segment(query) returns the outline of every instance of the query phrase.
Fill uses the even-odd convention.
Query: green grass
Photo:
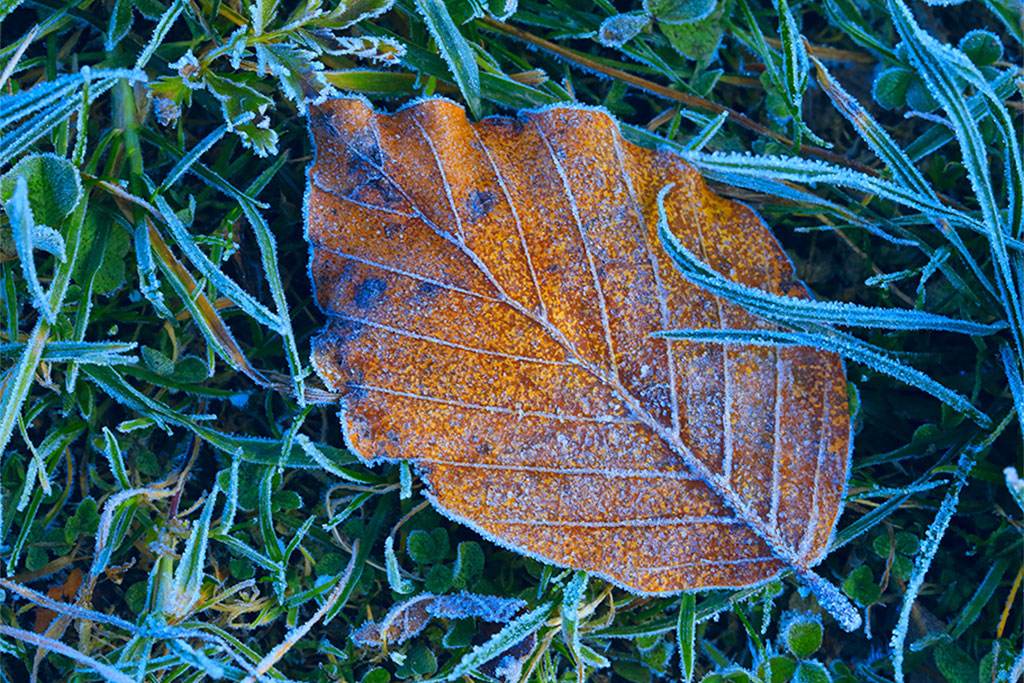
[[[1021,585],[1023,487],[1003,469],[1021,466],[1024,251],[1020,7],[1011,0],[987,0],[946,7],[889,0],[647,2],[646,9],[607,2],[360,0],[339,7],[275,2],[0,0],[0,374],[0,677],[6,681],[243,679],[372,682],[454,676],[490,681],[487,655],[521,643],[530,680],[841,681],[926,680],[977,683],[1017,680],[1024,669]],[[547,567],[491,544],[426,507],[406,466],[366,469],[343,446],[337,416],[308,367],[309,340],[324,322],[312,301],[301,229],[304,171],[311,154],[303,103],[331,88],[364,94],[382,109],[434,93],[465,103],[473,118],[559,102],[600,103],[623,122],[625,135],[637,144],[669,146],[686,155],[720,193],[752,204],[771,226],[817,299],[859,303],[858,321],[825,306],[800,311],[717,282],[689,253],[675,252],[681,270],[789,330],[761,343],[812,342],[846,355],[856,434],[848,501],[831,554],[820,570],[861,606],[870,631],[846,634],[790,576],[759,588],[640,599],[579,573]],[[403,613],[402,602],[464,590],[523,606],[510,623],[474,606],[440,609],[423,631],[399,643],[356,645],[349,635],[367,621]]]

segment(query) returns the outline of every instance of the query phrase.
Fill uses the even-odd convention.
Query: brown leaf
[[[664,201],[668,223],[681,242],[717,271],[746,285],[789,296],[808,296],[777,242],[750,209],[710,193],[699,175],[672,153],[639,148],[624,141],[608,114],[583,108],[557,108],[469,124],[460,106],[433,99],[390,115],[374,113],[361,99],[338,99],[311,110],[310,125],[318,153],[308,173],[307,228],[317,300],[331,321],[314,343],[313,363],[329,386],[343,392],[342,425],[349,446],[368,462],[404,458],[416,462],[436,509],[508,547],[551,563],[587,570],[637,593],[655,593],[757,584],[793,568],[847,628],[855,628],[860,618],[837,589],[808,569],[823,559],[842,505],[849,459],[850,431],[843,366],[838,356],[810,348],[710,344],[652,338],[654,331],[682,328],[771,329],[769,324],[683,280],[658,242],[656,196],[674,182]]]
[[[47,590],[47,597],[57,601],[69,601],[75,597],[82,583],[82,573],[80,569],[73,567],[64,583],[50,586]],[[56,612],[47,608],[39,606],[36,610],[34,632],[40,634],[44,633],[52,621],[58,616]]]

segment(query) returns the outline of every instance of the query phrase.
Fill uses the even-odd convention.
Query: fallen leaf
[[[66,602],[75,598],[82,583],[82,573],[80,569],[74,568],[69,573],[64,583],[50,586],[47,590],[47,597],[57,601]],[[59,615],[54,611],[42,606],[36,608],[36,614],[34,628],[34,633],[43,634],[51,623]]]
[[[698,174],[670,152],[643,149],[626,142],[607,113],[583,108],[553,108],[470,124],[458,104],[430,99],[391,115],[375,113],[362,99],[336,99],[311,109],[309,121],[317,153],[308,173],[306,220],[316,298],[330,322],[313,344],[313,365],[329,386],[342,393],[342,427],[349,447],[367,462],[408,458],[417,465],[435,508],[504,546],[551,563],[586,570],[638,594],[755,585],[793,568],[847,629],[859,626],[857,611],[835,587],[809,570],[823,559],[843,504],[849,459],[850,427],[843,366],[838,356],[811,348],[699,343],[651,337],[666,328],[776,329],[681,278],[659,243],[657,196],[664,187],[667,224],[680,241],[719,273],[742,284],[789,296],[808,296],[776,240],[749,208],[711,194]]]

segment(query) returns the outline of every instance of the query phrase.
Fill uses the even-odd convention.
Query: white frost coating
[[[905,592],[898,619],[890,640],[895,678],[898,683],[903,683],[904,679],[903,665],[904,643],[908,633],[910,614],[926,575],[951,519],[957,508],[960,493],[974,464],[974,459],[971,454],[965,453],[960,456],[957,471],[935,518],[928,528],[921,544],[915,564]]]
[[[1007,487],[1020,507],[1024,510],[1024,481],[1021,480],[1015,467],[1008,466],[1003,471]]]

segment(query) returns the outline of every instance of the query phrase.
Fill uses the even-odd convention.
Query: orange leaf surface
[[[312,109],[309,120],[317,155],[308,172],[307,227],[317,301],[330,320],[312,349],[315,368],[331,388],[342,392],[342,425],[349,447],[367,461],[407,459],[417,464],[436,509],[503,545],[552,563],[590,571],[636,593],[656,593],[758,584],[793,568],[847,628],[856,628],[860,617],[836,588],[809,570],[824,557],[843,503],[849,459],[850,429],[843,365],[836,355],[809,348],[700,343],[651,337],[658,330],[689,328],[757,329],[771,326],[681,278],[659,243],[657,194],[674,182],[663,203],[669,227],[682,243],[717,271],[742,284],[789,296],[808,296],[776,240],[750,209],[710,193],[699,174],[670,152],[643,149],[626,142],[607,113],[581,108],[555,108],[470,124],[459,105],[432,99],[390,115],[376,113],[361,99],[338,99]]]

